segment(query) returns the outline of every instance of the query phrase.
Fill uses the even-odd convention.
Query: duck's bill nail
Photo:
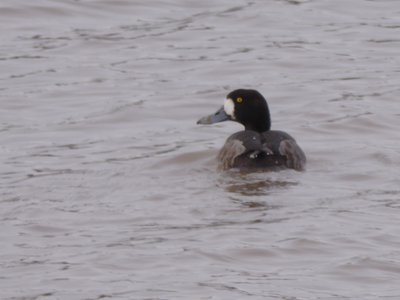
[[[221,107],[216,113],[206,116],[197,121],[197,124],[210,124],[231,120],[230,116],[225,113],[224,107]]]

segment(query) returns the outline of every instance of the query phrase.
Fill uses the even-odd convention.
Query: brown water
[[[400,2],[396,0],[320,0],[214,1],[40,0],[34,1],[2,0],[0,4],[1,41],[0,46],[0,226],[0,299],[12,300],[77,299],[281,299],[287,300],[334,299],[400,299],[400,107]],[[268,97],[274,129],[286,130],[295,137],[308,156],[307,172],[301,173],[290,170],[274,173],[217,172],[214,157],[228,135],[240,129],[238,124],[228,123],[212,126],[195,125],[197,118],[217,110],[228,92],[239,87],[256,88]]]

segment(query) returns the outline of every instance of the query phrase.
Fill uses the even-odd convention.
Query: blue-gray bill
[[[210,124],[231,120],[231,117],[228,115],[226,113],[223,106],[222,106],[216,113],[203,117],[197,121],[197,124]]]

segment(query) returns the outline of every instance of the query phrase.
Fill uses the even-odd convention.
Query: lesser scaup
[[[233,134],[227,139],[225,144],[220,151],[217,158],[219,163],[219,167],[224,170],[231,168],[268,169],[278,167],[291,168],[300,171],[305,169],[306,156],[293,137],[283,131],[270,130],[271,125],[269,109],[266,100],[258,91],[249,89],[239,89],[233,91],[227,95],[224,105],[215,113],[200,119],[196,124],[210,124],[230,120],[238,122],[245,126],[245,130]]]

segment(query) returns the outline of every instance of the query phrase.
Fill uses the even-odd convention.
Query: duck
[[[236,89],[228,94],[222,107],[214,113],[203,117],[198,120],[197,124],[205,125],[228,121],[238,122],[244,126],[244,130],[234,133],[228,137],[225,143],[217,155],[218,168],[222,170],[227,170],[232,168],[258,170],[269,170],[292,169],[299,171],[305,171],[306,157],[303,151],[292,136],[283,131],[275,130],[271,130],[271,120],[269,108],[266,100],[261,93],[256,90],[250,89]]]

